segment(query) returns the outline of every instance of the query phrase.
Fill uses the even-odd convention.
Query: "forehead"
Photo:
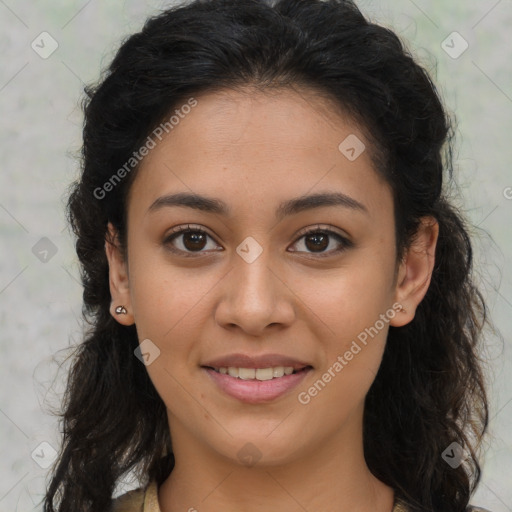
[[[142,161],[132,188],[130,202],[145,203],[146,209],[161,194],[171,192],[190,192],[225,198],[225,202],[246,207],[248,200],[262,208],[266,205],[279,203],[290,197],[300,196],[310,192],[332,190],[352,195],[371,209],[372,205],[390,208],[388,187],[375,170],[371,157],[369,144],[358,125],[336,104],[310,90],[286,88],[266,91],[244,90],[223,90],[195,96],[197,104],[179,117],[178,121]]]

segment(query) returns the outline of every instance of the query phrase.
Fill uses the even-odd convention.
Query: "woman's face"
[[[194,108],[180,110],[179,121],[146,156],[131,187],[128,204],[127,265],[109,253],[113,306],[124,304],[129,314],[117,320],[135,324],[150,377],[166,406],[175,453],[184,445],[192,451],[215,453],[239,463],[259,459],[259,463],[280,464],[339,445],[346,452],[348,439],[360,441],[364,398],[379,369],[389,326],[407,324],[427,288],[430,264],[411,258],[396,269],[392,190],[375,172],[364,136],[356,125],[310,92],[286,89],[273,93],[226,91],[197,96]],[[247,380],[215,372],[205,366],[255,368],[306,367],[301,373],[264,380]],[[179,204],[171,198],[177,194],[199,196],[201,201],[184,200]],[[248,361],[219,361],[235,354],[248,356]],[[266,379],[275,373],[269,370],[252,373]],[[430,255],[436,236],[430,236]],[[191,233],[175,233],[190,226]],[[242,370],[242,375],[251,378],[251,371]],[[402,304],[408,312],[398,312]]]

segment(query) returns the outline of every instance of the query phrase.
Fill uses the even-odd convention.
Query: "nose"
[[[232,330],[238,328],[251,335],[257,336],[265,334],[271,327],[275,329],[284,328],[291,325],[295,319],[294,294],[286,280],[284,273],[277,264],[272,265],[267,256],[269,251],[263,251],[255,261],[249,263],[236,256],[233,269],[227,274],[220,284],[221,298],[216,308],[215,317],[218,324],[227,329]]]

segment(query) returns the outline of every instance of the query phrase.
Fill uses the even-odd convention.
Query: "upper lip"
[[[286,367],[292,367],[296,370],[311,366],[309,364],[288,356],[277,354],[249,355],[237,353],[216,358],[208,361],[201,366],[216,368],[227,367],[258,368],[262,368],[277,367],[281,366]]]

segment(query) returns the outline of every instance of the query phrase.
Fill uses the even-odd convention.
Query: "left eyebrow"
[[[286,201],[280,204],[276,211],[276,218],[281,219],[287,216],[311,209],[329,206],[339,206],[369,214],[368,210],[364,205],[348,195],[341,193],[324,192],[296,198]]]
[[[339,206],[369,214],[368,210],[364,205],[353,198],[342,193],[323,192],[295,198],[282,202],[276,210],[276,218],[279,219],[307,210],[317,208],[331,206]],[[156,211],[164,207],[181,206],[221,215],[228,216],[231,214],[231,208],[223,201],[217,198],[213,198],[191,193],[177,193],[158,197],[151,205],[148,209],[148,212]]]

